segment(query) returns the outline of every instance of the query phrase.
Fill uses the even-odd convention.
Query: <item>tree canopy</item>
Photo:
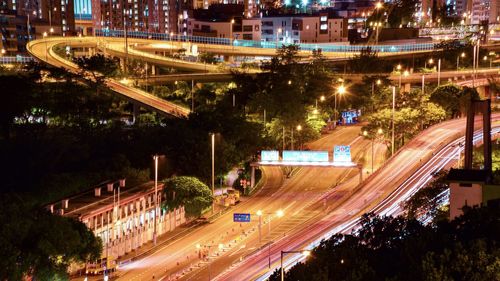
[[[285,280],[437,280],[499,280],[500,273],[500,205],[465,210],[464,215],[452,221],[442,221],[434,225],[425,225],[416,220],[399,217],[378,217],[371,214],[364,215],[361,221],[361,228],[355,233],[348,235],[337,234],[322,242],[314,249],[306,262],[297,264],[286,273]],[[279,270],[271,276],[270,280],[279,280]]]
[[[163,205],[168,210],[172,210],[180,206],[184,206],[186,215],[190,217],[199,217],[202,213],[203,210],[211,206],[213,200],[211,191],[208,186],[196,178],[185,176],[178,176],[180,177],[175,177],[165,180],[164,195],[165,193],[166,200],[164,200]]]
[[[0,200],[0,225],[1,223],[0,234],[0,279],[5,280],[20,280],[25,277],[31,276],[38,280],[54,280],[67,278],[66,270],[71,262],[84,262],[97,259],[101,256],[102,244],[100,239],[95,237],[91,231],[82,223],[76,220],[51,214],[45,210],[29,204],[16,196],[3,194]]]

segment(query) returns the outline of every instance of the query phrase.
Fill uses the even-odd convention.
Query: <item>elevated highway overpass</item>
[[[42,40],[37,40],[28,42],[27,49],[29,53],[38,59],[56,67],[60,67],[74,73],[81,73],[82,70],[74,63],[56,54],[53,48],[58,45],[65,44],[69,44],[70,46],[89,47],[95,46],[96,43],[91,38],[67,37],[57,37],[55,38],[46,38]],[[106,78],[103,83],[114,91],[132,102],[162,114],[177,117],[185,117],[190,113],[189,109],[180,106],[157,97],[146,92],[129,86],[111,78]],[[90,73],[84,73],[85,79],[92,79]]]

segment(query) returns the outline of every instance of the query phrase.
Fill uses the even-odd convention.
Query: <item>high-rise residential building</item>
[[[0,0],[0,35],[1,40],[0,47],[7,55],[12,55],[26,52],[26,43],[37,38],[41,38],[45,35],[50,36],[56,35],[60,36],[73,35],[75,32],[74,23],[73,0]]]
[[[500,22],[500,0],[446,0],[446,4],[451,6],[455,12],[454,15],[459,16],[463,18],[465,24],[479,24],[484,21],[489,21],[489,23],[496,23]]]
[[[167,33],[177,31],[177,27],[179,4],[177,0],[120,0],[116,1],[104,0],[92,0],[92,20],[94,28],[103,29],[122,29],[125,27],[130,31],[145,31]]]

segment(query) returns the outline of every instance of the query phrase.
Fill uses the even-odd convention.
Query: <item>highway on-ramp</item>
[[[105,78],[104,84],[114,91],[133,102],[140,104],[142,106],[160,113],[177,117],[186,117],[190,111],[183,107],[167,101],[146,92],[124,84],[114,79],[109,78]],[[77,37],[67,37],[61,38],[58,37],[54,38],[44,38],[46,39],[32,41],[28,43],[27,48],[30,53],[37,58],[51,65],[64,68],[74,73],[81,73],[81,71],[76,64],[63,58],[54,52],[54,47],[61,44],[72,44],[80,46],[93,46],[96,44],[90,40]],[[86,74],[87,79],[92,79],[90,74]]]

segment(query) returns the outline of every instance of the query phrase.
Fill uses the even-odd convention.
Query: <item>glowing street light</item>
[[[346,93],[346,89],[344,85],[342,83],[337,89],[337,91],[335,95],[334,96],[334,114],[335,118],[334,123],[335,121],[335,128],[338,120],[337,115],[337,95],[344,95]]]
[[[457,57],[457,71],[459,70],[459,66],[460,58],[465,58],[466,55],[465,52],[463,52],[458,56]]]
[[[284,281],[284,273],[283,262],[283,258],[284,254],[291,254],[289,253],[298,254],[302,254],[302,256],[306,257],[306,258],[311,255],[311,251],[309,250],[301,250],[297,251],[281,251],[280,258],[281,267],[280,268],[280,273],[281,281]]]

